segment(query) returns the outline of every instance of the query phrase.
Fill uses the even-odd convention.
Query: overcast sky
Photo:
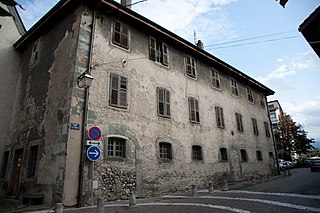
[[[292,116],[293,120],[302,125],[308,133],[308,137],[319,141],[318,146],[320,146],[320,96],[319,92],[320,68],[320,60],[298,30],[299,25],[319,6],[320,0],[289,0],[285,8],[281,7],[276,0],[156,0],[149,0],[135,5],[131,8],[135,11],[193,43],[196,38],[203,41],[205,50],[264,84],[276,92],[276,94],[268,97],[268,101],[277,99],[286,113]],[[36,21],[58,1],[54,0],[16,0],[27,9],[23,11],[19,10],[25,25],[28,29]],[[133,4],[139,0],[132,0]]]

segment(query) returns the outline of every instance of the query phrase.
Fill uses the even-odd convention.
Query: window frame
[[[159,161],[166,162],[172,161],[173,159],[173,148],[172,143],[165,141],[162,141],[158,142],[157,156]],[[164,152],[165,151],[167,152]]]
[[[248,162],[248,155],[246,150],[244,149],[242,149],[240,150],[241,162]]]
[[[262,94],[258,95],[260,96],[260,100],[259,103],[260,101],[260,106],[264,108],[265,108],[266,104],[265,103],[265,98]]]
[[[251,118],[252,122],[253,130],[253,134],[257,136],[259,135],[259,132],[257,123],[257,119],[255,118]]]
[[[223,108],[218,106],[215,106],[215,112],[216,120],[216,124],[218,128],[225,129],[225,123],[224,119]]]
[[[251,88],[247,87],[246,89],[247,95],[247,99],[249,103],[254,103],[254,98],[253,93]]]
[[[192,78],[196,79],[197,75],[196,67],[196,63],[195,59],[191,56],[190,55],[186,55],[185,57],[186,71],[186,75]]]
[[[192,160],[195,161],[201,161],[205,160],[203,158],[203,153],[202,146],[198,145],[192,145]]]
[[[41,54],[40,53],[41,48],[42,44],[42,38],[38,38],[38,39],[34,41],[31,52],[30,61],[30,67],[32,67],[39,62]]]
[[[271,137],[270,128],[269,127],[269,123],[265,121],[264,123],[265,133],[266,137],[269,138]]]
[[[169,66],[169,48],[167,44],[160,40],[150,36],[149,39],[149,59],[161,64],[165,66]]]
[[[239,88],[238,83],[235,79],[231,78],[231,94],[236,97],[239,97]]]
[[[28,179],[35,178],[37,174],[38,169],[39,151],[39,145],[37,144],[33,144],[35,145],[30,145],[29,148],[28,158],[27,165],[26,178]],[[34,151],[33,148],[36,147],[36,148]]]
[[[105,146],[104,150],[105,154],[105,158],[108,160],[122,161],[127,159],[129,154],[128,139],[128,138],[115,135],[110,135],[109,137],[105,138]],[[121,148],[120,152],[119,151],[119,147]],[[118,155],[119,152],[121,155]],[[112,141],[112,145],[111,143]]]
[[[238,132],[244,132],[243,121],[242,116],[243,118],[242,114],[236,112],[235,115],[237,128]]]
[[[191,123],[199,124],[200,122],[200,118],[199,103],[198,99],[194,97],[188,97],[189,116],[189,119]],[[194,114],[194,119],[193,117]],[[192,107],[193,106],[195,107]]]
[[[229,161],[228,152],[227,148],[221,147],[219,149],[219,161],[222,162],[227,162]]]
[[[109,106],[110,106],[123,109],[127,109],[128,107],[128,79],[125,77],[117,74],[111,73],[110,73],[109,92]],[[114,78],[117,78],[117,85],[114,85]],[[116,103],[113,103],[114,99],[114,95],[116,95]],[[122,88],[123,84],[124,81],[125,83],[125,88]],[[122,103],[123,101],[122,97],[123,98],[124,98],[125,103]]]
[[[221,90],[220,76],[219,72],[214,69],[213,68],[211,73],[212,77],[212,86],[217,89]]]
[[[171,105],[170,94],[170,90],[167,89],[162,87],[157,87],[157,112],[158,116],[166,118],[171,118]],[[162,104],[163,106],[163,113],[162,115],[160,108]],[[161,102],[160,98],[161,98],[160,96],[161,92],[163,95],[163,99]]]
[[[257,161],[263,161],[263,156],[261,151],[259,150],[257,150],[256,153],[256,157]]]
[[[112,44],[113,44],[127,50],[131,49],[130,48],[130,30],[129,25],[125,24],[122,22],[114,19],[113,21],[112,28]],[[116,29],[116,24],[119,24],[120,30]],[[120,41],[115,41],[117,40],[116,38],[118,34],[119,40]],[[124,40],[126,40],[126,44],[124,44]],[[126,33],[124,32],[127,31]]]

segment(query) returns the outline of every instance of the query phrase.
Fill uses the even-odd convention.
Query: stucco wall
[[[221,90],[217,90],[211,86],[210,67],[202,62],[196,56],[197,79],[191,79],[185,75],[185,69],[184,58],[186,53],[178,49],[173,45],[169,45],[169,66],[166,67],[149,59],[149,35],[131,26],[130,31],[130,49],[126,50],[114,45],[111,39],[112,17],[100,14],[95,33],[95,37],[92,75],[94,80],[90,90],[89,118],[90,124],[100,126],[103,130],[104,137],[109,136],[111,126],[123,126],[135,137],[140,148],[136,153],[139,153],[139,161],[135,163],[136,181],[136,190],[143,195],[151,195],[190,188],[193,183],[201,186],[206,185],[210,182],[220,183],[223,173],[228,172],[230,179],[237,180],[271,174],[269,152],[274,152],[272,139],[266,137],[263,122],[269,122],[266,109],[260,106],[258,92],[254,91],[255,104],[248,103],[246,96],[246,86],[238,82],[240,87],[240,97],[236,98],[231,95],[230,77],[220,72]],[[128,108],[123,110],[108,106],[110,73],[121,75],[128,79]],[[156,89],[159,85],[170,90],[171,112],[171,119],[162,118],[157,115],[157,102]],[[173,153],[173,160],[169,162],[162,162],[157,157],[157,143],[160,141],[172,143]],[[200,119],[200,124],[193,124],[189,123],[188,96],[196,97],[199,101]],[[126,162],[109,162],[106,158],[98,161],[95,165],[95,170],[111,170],[115,167],[122,168],[126,172]],[[110,197],[114,196],[112,187],[106,187],[103,178],[103,174],[96,173],[95,179],[99,181],[99,189],[96,191],[97,195],[104,194],[108,191]],[[216,127],[215,106],[223,107],[226,129],[220,129]],[[204,161],[196,162],[192,160],[191,145],[202,145]],[[240,133],[236,130],[235,111],[243,115],[244,132]],[[219,151],[221,147],[228,148],[229,162],[219,162]],[[259,136],[253,135],[251,116],[258,120]],[[248,162],[240,162],[240,149],[245,149],[248,154]],[[256,150],[262,151],[263,161],[256,161]],[[124,183],[122,191],[129,188]],[[127,161],[131,161],[134,156],[129,156]],[[123,60],[128,61],[124,66]],[[121,131],[116,134],[121,135]]]

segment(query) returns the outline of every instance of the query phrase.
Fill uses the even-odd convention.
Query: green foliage
[[[311,138],[311,139],[307,137],[307,132],[303,129],[302,125],[298,124],[294,122],[290,115],[285,114],[281,115],[280,116],[280,126],[278,130],[274,134],[278,149],[281,153],[281,156],[286,160],[291,160],[292,153],[294,152],[299,155],[308,153],[308,149],[309,150],[314,147],[310,143],[314,143],[314,139]]]

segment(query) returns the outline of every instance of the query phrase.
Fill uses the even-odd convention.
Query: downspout
[[[80,165],[79,180],[78,201],[78,207],[82,207],[83,205],[84,181],[84,170],[86,151],[85,146],[85,142],[87,139],[87,124],[88,118],[87,120],[88,113],[89,93],[89,88],[86,88],[85,91],[83,111],[83,116],[81,141],[81,146]],[[93,8],[92,12],[92,15],[91,32],[89,48],[88,59],[88,66],[87,68],[88,74],[91,74],[92,62],[93,49],[95,26],[96,22],[95,11]]]

